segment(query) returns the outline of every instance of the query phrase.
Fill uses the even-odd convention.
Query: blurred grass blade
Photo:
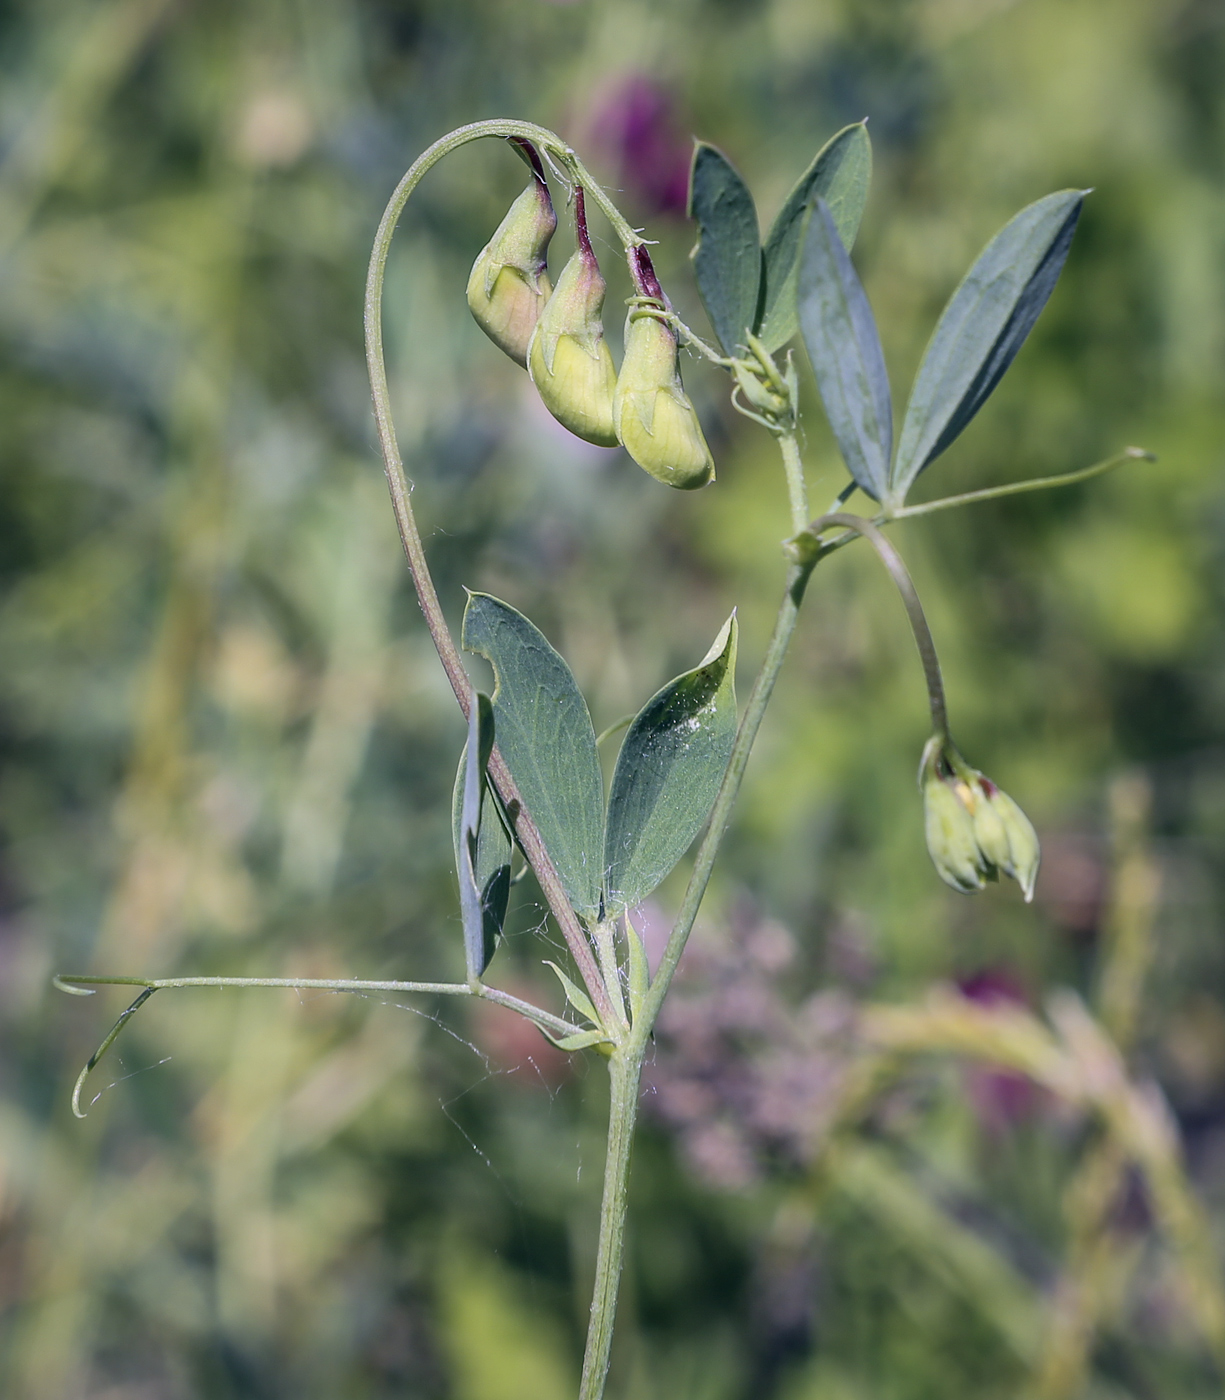
[[[495,737],[491,700],[474,689],[470,708],[468,740],[462,753],[453,796],[453,832],[463,925],[467,974],[470,980],[478,979],[490,962],[503,929],[510,888],[511,839],[503,823],[497,799],[486,780],[486,768]]]
[[[883,353],[871,308],[825,200],[819,198],[808,227],[799,273],[799,321],[828,418],[848,469],[858,486],[878,501],[884,499],[892,444],[892,404]]]
[[[698,224],[698,241],[691,254],[698,288],[712,325],[726,353],[733,356],[747,344],[747,334],[757,326],[763,281],[762,258],[756,210],[752,196],[740,175],[721,152],[706,143],[696,143],[690,177],[689,214]]]
[[[471,592],[464,616],[461,640],[465,648],[484,656],[492,664],[497,682],[492,699],[497,744],[554,863],[569,899],[580,914],[598,917],[603,843],[603,784],[590,715],[567,664],[532,623],[511,606],[486,594]]]
[[[827,142],[790,192],[768,234],[764,251],[764,308],[759,336],[769,351],[777,350],[790,340],[798,328],[796,305],[799,255],[814,201],[822,197],[828,206],[842,242],[848,251],[853,247],[869,191],[872,165],[871,145],[864,122],[846,127]]]
[[[889,493],[891,504],[900,505],[918,474],[953,442],[977,413],[1019,351],[1051,293],[1063,267],[1087,191],[1065,189],[1023,208],[989,243],[951,297],[927,346],[907,407]]]
[[[609,805],[605,853],[607,888],[606,916],[640,903],[671,871],[707,820],[731,752],[737,724],[734,684],[737,626],[734,614],[721,630],[711,650],[700,666],[672,680],[650,699],[630,726],[617,760]]]

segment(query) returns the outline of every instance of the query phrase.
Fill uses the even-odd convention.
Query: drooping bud
[[[1014,799],[980,775],[980,783],[986,800],[980,804],[980,813],[989,812],[998,822],[1006,839],[1008,853],[1002,858],[993,858],[998,868],[1018,882],[1028,903],[1032,899],[1040,862],[1040,846],[1033,825]],[[976,829],[979,818],[976,814]]]
[[[960,892],[980,891],[987,880],[996,880],[1001,872],[1018,881],[1027,902],[1031,900],[1041,855],[1035,830],[1017,803],[977,770],[972,770],[948,740],[936,735],[926,746],[920,769],[920,782],[924,795],[925,832],[929,853],[940,877]]]
[[[982,890],[987,871],[974,832],[973,818],[967,802],[973,800],[967,785],[955,779],[951,781],[932,775],[924,784],[924,823],[927,846],[936,871],[945,882],[963,892]]]
[[[492,237],[475,261],[467,284],[467,300],[475,320],[495,343],[522,366],[526,366],[528,347],[541,310],[552,290],[546,271],[546,252],[557,222],[540,159],[531,143],[516,141],[517,147],[533,167],[533,180],[516,200]]]
[[[548,410],[567,428],[580,437],[599,446],[612,447],[618,443],[613,421],[613,401],[618,377],[606,342],[601,315],[607,287],[589,240],[585,219],[584,194],[581,185],[575,191],[575,214],[578,245],[539,316],[528,351],[528,371]]]
[[[616,436],[633,459],[657,480],[682,490],[706,486],[714,477],[714,463],[692,403],[684,392],[679,369],[679,348],[676,333],[657,313],[668,309],[644,246],[635,249],[632,264],[639,293],[628,315],[625,334],[625,353],[612,406]]]

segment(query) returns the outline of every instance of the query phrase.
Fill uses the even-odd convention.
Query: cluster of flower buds
[[[680,489],[704,486],[714,478],[714,462],[694,409],[680,382],[678,336],[668,318],[670,311],[644,245],[631,249],[630,260],[636,291],[626,324],[624,361],[618,375],[605,339],[602,315],[606,286],[588,235],[582,186],[575,190],[576,249],[552,290],[547,273],[547,248],[557,222],[539,156],[529,142],[515,142],[532,167],[533,177],[471,269],[467,292],[469,305],[479,325],[499,347],[527,369],[545,405],[557,420],[581,438],[600,446],[621,446],[655,479]]]
[[[981,890],[987,880],[996,880],[1001,872],[1018,881],[1027,902],[1032,899],[1040,858],[1039,844],[1034,828],[1018,804],[981,773],[971,768],[945,736],[935,735],[925,747],[919,777],[924,799],[925,833],[929,853],[940,877],[951,886],[965,893]]]

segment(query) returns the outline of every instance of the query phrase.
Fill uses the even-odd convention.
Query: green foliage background
[[[96,1082],[105,1092],[84,1124],[69,1116],[70,1084],[120,1003],[72,1001],[48,989],[53,970],[459,978],[463,963],[446,812],[463,730],[408,586],[375,456],[361,349],[360,301],[369,241],[389,190],[415,154],[453,125],[515,115],[560,129],[657,237],[660,276],[686,318],[702,325],[687,265],[691,227],[645,202],[608,147],[609,118],[632,90],[663,95],[682,157],[692,134],[720,145],[747,177],[766,221],[819,144],[843,123],[869,115],[877,175],[856,252],[900,397],[942,303],[984,241],[1020,206],[1060,186],[1094,186],[1062,282],[1028,346],[981,417],[920,483],[919,498],[1083,466],[1135,440],[1160,455],[1086,487],[910,522],[894,532],[929,605],[962,751],[1026,805],[1044,838],[1047,863],[1031,910],[1008,888],[965,901],[938,884],[924,853],[914,771],[926,731],[922,686],[900,606],[862,548],[820,568],[705,916],[712,929],[747,898],[797,936],[806,987],[833,980],[880,999],[919,997],[932,981],[992,972],[1040,997],[1056,983],[1092,990],[1105,854],[1105,790],[1134,768],[1151,781],[1163,897],[1138,1055],[1178,1110],[1196,1186],[1225,1227],[1225,861],[1225,183],[1225,10],[1217,0],[689,0],[666,2],[7,0],[0,8],[0,746],[0,1038],[0,1391],[14,1400],[434,1396],[465,1400],[559,1400],[574,1390],[594,1238],[603,1088],[595,1064],[562,1065],[500,1014],[274,993],[166,993],[154,998]],[[786,496],[769,441],[728,411],[722,376],[693,361],[685,376],[709,426],[720,478],[697,496],[664,491],[619,455],[569,440],[469,320],[465,272],[523,180],[518,162],[489,142],[447,161],[408,210],[391,263],[387,330],[400,436],[443,600],[457,623],[465,585],[501,595],[532,617],[572,663],[600,731],[699,658],[733,606],[740,608],[742,679],[761,654],[780,579]],[[789,1283],[798,1196],[784,1166],[735,1193],[691,1177],[665,1131],[648,1125],[639,1149],[614,1393],[643,1399],[893,1400],[1018,1394],[1024,1372],[1000,1332],[883,1213],[842,1194],[803,1219],[805,1283]],[[891,1152],[984,1213],[1040,1290],[1067,1241],[1059,1198],[1079,1130],[1055,1114],[991,1129],[954,1070],[930,1071],[888,1127]],[[1159,1266],[1096,1352],[1094,1396],[1209,1396],[1220,1385]],[[527,891],[492,975],[550,998],[539,906]],[[809,476],[818,506],[843,483],[805,370]],[[605,241],[613,340],[625,273]]]

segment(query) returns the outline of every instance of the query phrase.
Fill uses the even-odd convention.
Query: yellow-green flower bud
[[[962,892],[981,891],[987,874],[975,835],[973,816],[967,804],[973,797],[967,784],[956,778],[949,780],[934,774],[924,783],[924,818],[926,843],[937,872],[945,882]]]
[[[714,477],[714,462],[694,410],[680,380],[677,333],[655,313],[668,309],[646,247],[639,245],[630,253],[630,265],[638,295],[629,312],[625,333],[625,353],[614,396],[613,412],[616,435],[631,457],[657,480],[682,490],[706,486]]]
[[[946,882],[965,893],[981,889],[986,880],[995,880],[1001,871],[1017,880],[1028,903],[1032,897],[1041,855],[1035,830],[1017,803],[981,773],[969,767],[947,739],[936,736],[926,746],[920,770],[920,781],[923,789],[927,846],[938,873]]]
[[[541,310],[552,289],[546,271],[546,250],[558,222],[534,148],[528,157],[536,171],[530,184],[515,201],[492,238],[475,260],[467,285],[467,301],[474,317],[486,334],[515,361],[526,367],[528,347]]]
[[[985,797],[979,811],[988,810],[997,819],[1006,841],[1006,855],[1001,859],[993,858],[998,867],[1019,883],[1027,903],[1032,899],[1040,862],[1040,846],[1033,825],[1014,799],[980,775],[980,782]]]
[[[616,435],[631,457],[655,479],[681,490],[706,486],[714,478],[714,463],[691,401],[685,393],[680,377],[677,336],[670,326],[656,316],[635,308],[630,311],[625,334],[625,354],[616,387],[613,410]]]
[[[613,406],[617,375],[604,335],[601,316],[606,288],[587,234],[582,191],[580,186],[574,195],[578,247],[561,272],[556,287],[541,312],[528,350],[528,371],[547,408],[567,429],[589,442],[606,447],[618,445],[613,420]]]

